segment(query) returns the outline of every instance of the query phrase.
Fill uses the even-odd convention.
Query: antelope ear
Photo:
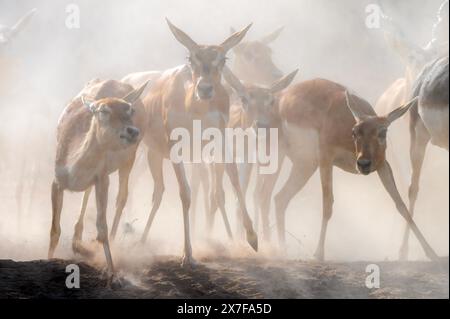
[[[15,36],[21,31],[22,31],[25,26],[30,22],[32,17],[34,16],[37,11],[38,10],[34,8],[17,21],[15,25],[12,27],[11,28],[11,37]]]
[[[265,44],[267,45],[271,43],[276,40],[284,29],[284,25],[273,32],[263,37],[260,41]]]
[[[95,105],[95,101],[89,98],[88,98],[84,95],[82,95],[81,98],[82,104],[83,102],[84,107],[86,107],[90,112],[95,113],[96,109]]]
[[[193,40],[184,32],[175,26],[166,18],[167,23],[171,31],[177,40],[191,52],[195,52],[199,47],[199,45]]]
[[[292,82],[297,74],[299,70],[299,68],[291,73],[283,77],[271,85],[270,90],[272,93],[276,93],[283,90],[289,86]]]
[[[150,80],[146,82],[138,89],[132,91],[123,98],[123,100],[131,104],[134,104],[140,97],[144,91],[150,81]]]
[[[398,119],[406,113],[411,107],[417,103],[418,99],[418,97],[415,97],[415,98],[405,104],[394,110],[389,113],[386,117],[387,121],[388,121],[389,125],[393,122]]]
[[[244,86],[241,82],[232,72],[227,66],[225,66],[222,73],[227,83],[235,90],[237,94],[241,99],[244,98],[248,98],[247,96],[247,92]]]
[[[240,31],[234,33],[220,45],[223,49],[226,52],[233,48],[234,47],[241,42],[244,37],[252,25],[253,24],[249,24],[247,27]]]
[[[367,116],[367,115],[360,111],[358,107],[352,102],[352,99],[350,95],[346,89],[345,93],[345,97],[347,106],[351,112],[356,122],[360,122],[366,118]]]

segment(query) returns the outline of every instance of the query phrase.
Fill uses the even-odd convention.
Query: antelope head
[[[275,64],[272,57],[272,51],[270,44],[278,38],[283,29],[283,26],[272,33],[265,36],[259,40],[242,42],[233,49],[235,54],[234,65],[234,70],[237,76],[247,82],[265,84],[267,85],[272,83],[283,76],[282,72]],[[231,28],[231,33],[235,32],[233,28]]]
[[[223,73],[225,79],[234,90],[241,100],[243,109],[247,116],[247,120],[257,132],[259,128],[268,128],[272,127],[274,122],[278,119],[277,97],[276,95],[290,85],[298,72],[297,70],[283,77],[268,87],[263,87],[252,85],[244,85],[231,71],[228,67],[225,67]]]
[[[93,115],[92,126],[95,130],[94,133],[99,144],[103,147],[110,150],[119,150],[137,143],[140,131],[133,123],[134,110],[133,105],[138,101],[148,82],[138,89],[131,92],[123,98],[104,98],[90,102],[84,95],[81,98],[83,104]]]
[[[384,116],[368,115],[360,110],[358,103],[354,103],[355,96],[351,96],[345,91],[345,97],[347,106],[351,112],[356,122],[352,130],[352,134],[355,145],[356,159],[356,168],[362,175],[367,175],[375,171],[385,162],[386,156],[386,141],[388,128],[392,123],[403,115],[417,102],[417,98],[414,99]]]
[[[10,41],[20,33],[23,29],[30,21],[37,11],[37,9],[33,9],[21,18],[11,27],[1,26],[0,24],[0,47],[9,44]]]
[[[189,63],[191,68],[192,78],[195,88],[195,94],[198,99],[203,100],[210,100],[215,96],[216,88],[220,86],[223,67],[225,66],[227,53],[242,40],[251,26],[251,24],[242,30],[233,34],[220,45],[199,45],[184,32],[176,27],[168,20],[167,20],[170,30],[178,41],[189,50]]]

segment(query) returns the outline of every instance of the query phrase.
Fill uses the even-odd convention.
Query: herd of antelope
[[[184,251],[182,266],[194,265],[191,243],[191,218],[196,214],[198,195],[201,189],[206,194],[204,206],[207,213],[206,232],[211,232],[216,212],[220,210],[228,236],[234,237],[225,208],[224,173],[229,176],[237,202],[237,214],[240,228],[244,230],[248,244],[257,252],[259,222],[264,241],[271,241],[269,221],[271,202],[274,198],[278,239],[281,250],[285,245],[285,213],[290,202],[302,189],[315,172],[319,171],[322,189],[322,223],[315,257],[324,261],[327,227],[333,212],[333,168],[337,167],[352,174],[368,175],[375,172],[407,225],[400,251],[400,259],[407,259],[409,232],[413,232],[428,258],[436,261],[438,257],[412,218],[418,194],[420,173],[426,148],[429,142],[448,151],[449,109],[448,83],[449,72],[448,39],[435,36],[426,48],[420,49],[408,42],[392,28],[386,33],[388,41],[406,58],[406,76],[396,81],[380,98],[376,108],[384,114],[378,115],[369,103],[350,89],[338,83],[319,78],[292,84],[299,70],[284,75],[272,61],[270,44],[278,37],[282,28],[256,41],[243,41],[251,25],[231,35],[219,45],[201,45],[167,19],[169,28],[175,38],[189,53],[188,63],[165,71],[148,71],[129,74],[121,80],[91,80],[64,110],[58,122],[54,178],[51,188],[52,218],[48,259],[53,257],[61,234],[60,221],[65,191],[84,192],[83,201],[73,237],[73,251],[86,256],[91,252],[82,244],[83,225],[88,199],[94,188],[97,208],[97,239],[103,246],[109,272],[114,273],[110,244],[116,235],[129,192],[128,181],[141,143],[145,145],[148,164],[154,183],[152,206],[141,240],[145,242],[165,192],[163,164],[175,142],[168,137],[174,129],[181,127],[191,131],[193,120],[201,120],[203,128],[213,127],[222,131],[228,128],[278,128],[278,154],[281,166],[286,159],[293,163],[287,180],[278,193],[273,193],[281,169],[274,174],[264,175],[256,173],[257,185],[253,195],[254,221],[250,216],[246,201],[247,190],[254,165],[231,163],[192,164],[192,178],[187,177],[185,164],[171,162],[178,183],[184,226]],[[386,153],[389,126],[408,112],[410,123],[412,173],[408,207],[399,193]],[[109,175],[118,171],[119,185],[114,220],[109,233],[107,222]],[[227,66],[227,55],[234,52],[234,65]],[[10,37],[0,29],[0,45]],[[440,7],[440,13],[448,5],[448,0]]]

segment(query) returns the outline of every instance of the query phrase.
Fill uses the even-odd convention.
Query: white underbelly
[[[288,123],[285,121],[282,126],[283,134],[286,140],[288,149],[287,152],[289,157],[293,160],[310,160],[317,161],[319,157],[319,133],[314,129],[301,127],[294,124]]]

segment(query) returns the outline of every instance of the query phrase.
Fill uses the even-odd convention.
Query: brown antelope
[[[234,103],[230,109],[230,118],[228,126],[234,128],[244,128],[242,129],[253,128],[257,134],[259,128],[269,129],[270,128],[277,128],[280,135],[281,129],[281,122],[278,112],[278,103],[281,92],[291,84],[297,74],[298,70],[291,73],[275,82],[268,87],[257,86],[255,85],[243,84],[229,69],[225,68],[224,73],[224,77],[230,86],[234,89],[236,93],[241,99],[241,103]],[[263,208],[261,212],[264,239],[268,241],[270,236],[269,223],[270,198],[273,189],[265,192],[265,196],[261,196],[261,200],[264,201],[261,206]],[[239,174],[244,197],[247,191],[253,166],[251,163],[245,163],[240,166]],[[271,176],[261,175],[263,180],[267,180],[271,178],[275,180],[279,173],[284,155],[282,140],[282,136],[278,135],[278,141],[279,165],[276,173]],[[266,142],[270,142],[269,133],[266,133]],[[255,211],[255,220],[258,220],[258,211]],[[266,150],[271,148],[267,145]]]
[[[199,45],[186,34],[167,20],[170,30],[178,41],[189,50],[189,64],[164,73],[143,101],[149,116],[150,122],[144,140],[149,149],[148,154],[149,165],[155,184],[153,195],[153,206],[141,241],[146,240],[154,217],[160,205],[164,189],[163,173],[162,169],[163,159],[170,156],[170,151],[176,142],[170,139],[171,132],[177,128],[184,128],[192,133],[193,120],[201,120],[203,128],[212,127],[224,130],[226,126],[229,110],[229,96],[221,82],[222,69],[225,65],[227,52],[238,44],[244,37],[251,25],[232,35],[220,45]],[[184,225],[184,254],[182,265],[189,265],[193,263],[191,244],[190,240],[189,209],[191,198],[190,189],[187,181],[183,162],[179,163],[171,161],[177,178],[182,205]],[[253,249],[257,250],[258,245],[257,236],[253,229],[252,223],[248,213],[240,185],[235,164],[225,164],[213,163],[216,179],[221,181],[225,166],[234,189],[238,195],[241,205],[244,226],[247,232],[247,240]],[[211,202],[209,216],[219,208],[224,213],[225,207],[223,186],[218,184]],[[191,74],[191,82],[185,82],[185,74]]]
[[[418,195],[421,171],[427,146],[429,142],[448,151],[449,147],[449,55],[445,57],[440,58],[427,65],[415,83],[413,93],[413,97],[418,97],[418,101],[413,107],[411,111],[410,124],[410,130],[411,140],[410,153],[412,168],[412,173],[411,182],[409,190],[409,209],[411,216],[413,216]],[[402,244],[400,251],[400,259],[408,259],[409,236],[410,228],[407,224],[405,231]]]
[[[85,199],[91,187],[95,186],[97,209],[97,240],[103,245],[109,272],[113,275],[114,269],[109,244],[106,214],[109,182],[109,175],[119,169],[120,182],[121,186],[118,198],[118,207],[122,205],[122,201],[126,200],[126,187],[128,175],[133,163],[137,145],[140,139],[141,131],[145,129],[145,117],[143,111],[143,106],[139,99],[145,87],[135,90],[130,86],[116,81],[100,82],[90,93],[95,94],[95,98],[91,100],[84,96],[75,98],[65,109],[58,123],[57,136],[57,148],[55,166],[55,176],[52,185],[52,222],[48,257],[52,259],[60,237],[60,218],[63,205],[63,196],[65,190],[76,192],[85,192]],[[73,249],[81,248],[82,216],[75,228]],[[135,111],[139,114],[133,119]]]
[[[377,116],[370,104],[357,96],[348,94],[346,88],[333,82],[322,79],[315,79],[292,86],[281,97],[279,110],[282,121],[283,133],[287,146],[287,154],[292,161],[293,165],[290,175],[286,183],[275,197],[278,234],[281,246],[285,245],[285,211],[290,201],[305,185],[314,172],[319,168],[322,187],[323,205],[323,216],[319,242],[315,255],[318,260],[324,260],[324,249],[327,226],[332,214],[333,196],[332,182],[333,178],[333,167],[336,166],[350,173],[367,175],[376,171],[385,188],[394,201],[398,211],[407,221],[429,258],[436,260],[437,256],[429,245],[414,222],[397,189],[390,165],[385,157],[387,131],[391,123],[406,113],[415,101],[410,102],[396,109],[385,116]]]
[[[130,153],[129,161],[125,162],[118,170],[119,182],[119,190],[117,196],[115,214],[110,234],[111,239],[114,240],[116,236],[119,224],[123,211],[128,199],[129,189],[129,180],[130,174],[135,162],[137,150],[146,128],[146,117],[144,113],[144,109],[141,101],[135,101],[133,109],[136,125],[140,132],[136,146],[126,151]],[[117,90],[116,95],[123,96],[120,90],[130,90],[129,85],[114,81],[102,81],[98,79],[94,79],[87,83],[85,87],[76,97],[81,98],[85,96],[97,96],[97,98],[106,98],[111,92],[104,89],[112,86],[116,86],[115,90]],[[84,193],[80,210],[80,214],[75,229],[72,246],[74,252],[87,256],[91,255],[91,252],[86,249],[82,244],[82,238],[84,223],[84,217],[86,213],[87,205],[92,189],[92,185]],[[148,81],[139,86],[137,92],[140,97],[148,85]]]
[[[232,71],[240,79],[246,83],[250,83],[269,86],[281,78],[283,74],[275,64],[272,57],[272,51],[270,44],[277,39],[284,28],[281,27],[271,33],[264,36],[257,40],[240,42],[233,50],[234,56],[232,67]],[[259,210],[264,215],[270,208],[270,203],[274,186],[277,178],[277,173],[269,176],[257,174],[256,188],[253,195],[253,205],[255,220],[255,228],[258,229],[259,219]],[[210,186],[208,173],[204,165],[194,165],[191,183],[192,195],[192,217],[196,215],[197,200],[200,186],[202,186],[205,193],[207,194]],[[243,176],[252,173],[246,171],[247,165],[241,165],[238,167],[241,182],[248,178]],[[209,212],[209,203],[205,195],[206,200],[204,204],[205,210]],[[240,216],[240,205],[237,201],[236,216]],[[242,231],[241,222],[238,217],[237,226],[239,232]],[[248,185],[243,188],[246,194]],[[236,32],[232,27],[231,29],[232,34]],[[228,232],[231,237],[231,231]]]

